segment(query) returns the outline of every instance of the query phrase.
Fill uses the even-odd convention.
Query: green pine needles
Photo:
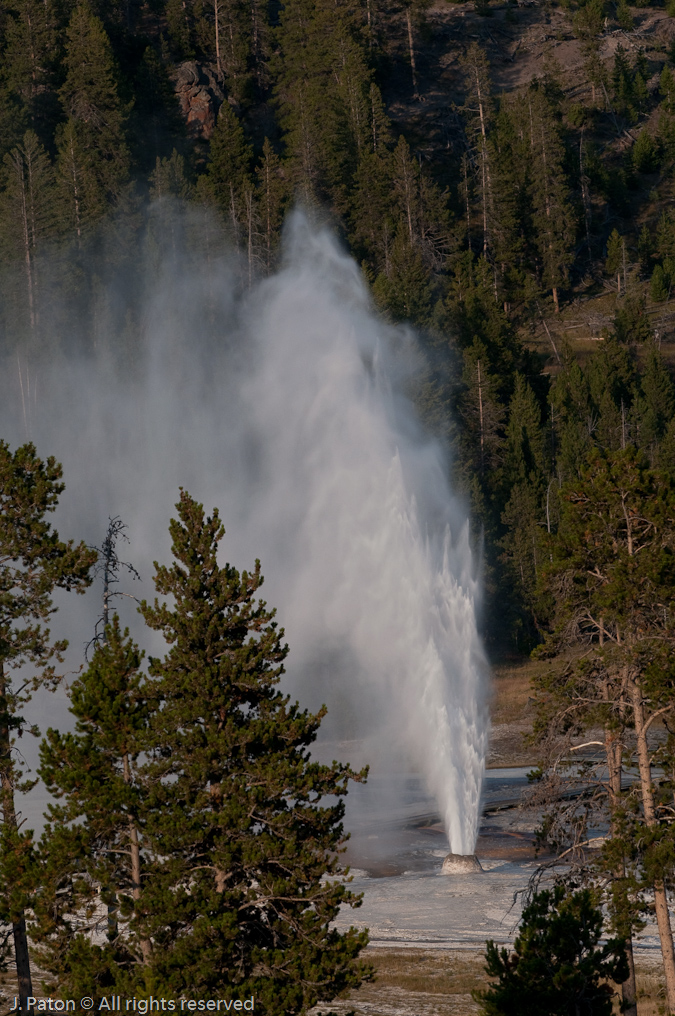
[[[216,510],[211,517],[184,491],[170,527],[174,559],[170,566],[156,566],[155,588],[172,601],[140,604],[145,623],[162,634],[169,647],[164,659],[151,658],[148,678],[141,677],[139,652],[115,619],[97,646],[89,668],[72,686],[71,708],[78,721],[75,734],[64,737],[50,731],[43,747],[43,779],[66,802],[56,808],[40,849],[47,878],[36,913],[43,963],[56,975],[62,994],[81,988],[94,995],[118,989],[137,994],[211,996],[224,990],[255,999],[256,1009],[269,1014],[300,1013],[371,976],[370,968],[358,958],[368,934],[351,929],[342,935],[330,927],[341,905],[360,905],[340,877],[340,856],[346,839],[342,824],[348,782],[367,776],[337,762],[323,766],[308,754],[324,714],[304,712],[277,688],[288,649],[269,609],[256,595],[262,583],[259,561],[250,574],[217,562],[224,530]]]
[[[512,954],[488,940],[486,951],[486,973],[496,979],[487,990],[475,994],[486,1016],[600,1016],[610,1016],[613,1011],[613,990],[608,981],[619,983],[627,978],[628,972],[623,943],[617,939],[602,944],[603,917],[589,889],[569,892],[560,884],[551,889],[536,893],[524,911]]]

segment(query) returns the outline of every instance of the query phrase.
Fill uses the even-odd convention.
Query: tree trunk
[[[139,901],[141,890],[141,863],[138,831],[132,818],[128,826],[130,847],[132,892],[134,901]],[[151,959],[151,945],[148,939],[140,939],[140,946],[144,965],[148,965]],[[130,784],[132,779],[128,753],[123,755],[123,769],[125,782]]]
[[[588,187],[588,179],[586,176],[583,161],[583,127],[582,129],[579,150],[579,159],[580,179],[583,205],[584,209],[584,218],[586,242],[589,263],[592,259],[591,240],[590,236],[591,206],[590,197]]]
[[[620,803],[622,775],[622,742],[613,731],[605,730],[605,746],[609,777],[609,790],[611,819],[610,836],[615,835],[615,821],[614,816]],[[631,927],[622,928],[619,920],[617,930],[626,942],[626,956],[628,961],[629,973],[628,979],[621,984],[622,1000],[622,1013],[626,1016],[637,1016],[636,991],[636,982]],[[614,873],[617,880],[625,879],[625,867],[623,862]],[[609,700],[609,695],[606,691],[605,699]]]
[[[466,219],[467,223],[467,245],[469,250],[471,250],[471,233],[470,210],[469,188],[468,179],[468,157],[465,151],[462,160],[462,165],[464,181]]]
[[[477,377],[478,399],[479,413],[480,435],[480,449],[481,471],[481,476],[484,476],[484,418],[483,411],[482,388],[480,366],[480,359],[477,362]]]
[[[630,680],[629,685],[633,710],[642,798],[645,821],[648,827],[654,827],[657,823],[647,737],[647,727],[645,721],[641,687],[636,680]],[[655,909],[665,975],[668,1010],[671,1014],[675,1014],[675,952],[665,887],[662,879],[657,879],[653,887],[655,904]]]
[[[221,66],[220,43],[219,33],[220,29],[220,5],[219,0],[214,0],[214,12],[215,34],[216,62],[218,71],[220,74],[222,69]]]
[[[491,196],[491,180],[487,140],[487,131],[483,92],[478,64],[475,68],[476,82],[476,91],[481,134],[481,164],[483,215],[483,255],[487,256],[489,245],[489,222],[488,207],[492,205]]]
[[[14,792],[12,776],[12,765],[9,705],[7,694],[7,684],[4,669],[4,664],[0,664],[0,785],[1,789],[3,821],[6,827],[13,831],[17,831],[17,820],[14,801]],[[28,1013],[27,1001],[33,994],[25,915],[22,911],[15,915],[12,925],[18,986],[21,1010]]]
[[[411,10],[409,6],[406,9],[406,17],[410,59],[414,98],[419,98],[417,80],[412,25]]]

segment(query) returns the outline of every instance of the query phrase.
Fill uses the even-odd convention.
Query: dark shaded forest
[[[329,219],[359,263],[385,318],[411,322],[421,335],[425,364],[414,381],[412,394],[428,426],[453,448],[456,477],[471,504],[476,541],[484,547],[487,595],[484,630],[493,653],[531,650],[551,620],[551,608],[539,581],[548,539],[561,517],[560,491],[594,450],[612,453],[634,445],[653,466],[671,469],[675,444],[671,290],[675,275],[675,214],[672,209],[675,150],[675,34],[668,8],[604,2],[431,4],[426,0],[290,0],[286,3],[233,0],[4,0],[0,5],[0,257],[2,261],[0,328],[4,350],[60,349],[77,340],[84,353],[95,342],[97,298],[112,279],[125,280],[125,304],[116,309],[125,354],[132,358],[140,326],[140,290],[133,285],[140,251],[165,241],[171,199],[208,207],[214,229],[191,239],[198,257],[225,235],[239,252],[241,287],[275,268],[285,212],[298,200]],[[74,337],[50,306],[55,292],[84,307],[79,334]]]

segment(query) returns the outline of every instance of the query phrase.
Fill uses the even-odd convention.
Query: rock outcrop
[[[179,101],[182,113],[186,121],[189,136],[193,139],[209,139],[213,132],[220,107],[226,98],[221,77],[211,66],[193,61],[185,61],[176,67],[172,75],[175,91]]]

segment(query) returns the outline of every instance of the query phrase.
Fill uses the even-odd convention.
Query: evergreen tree
[[[58,152],[57,170],[64,203],[66,224],[80,237],[85,226],[103,214],[110,202],[118,198],[129,173],[129,154],[126,142],[125,125],[128,111],[119,98],[114,64],[110,44],[103,25],[85,6],[77,6],[73,12],[67,31],[67,46],[64,61],[67,73],[59,94],[68,121],[57,136]]]
[[[545,440],[541,424],[541,408],[530,385],[520,373],[516,373],[513,393],[509,406],[509,419],[506,434],[506,464],[507,476],[512,483],[531,479],[536,480],[543,475],[545,466]]]
[[[508,102],[505,97],[501,102],[496,124],[488,143],[492,168],[493,212],[491,238],[495,259],[499,274],[500,288],[506,304],[525,295],[524,258],[530,198],[528,193],[529,157],[519,126],[518,100]]]
[[[282,8],[277,36],[280,46],[276,93],[281,123],[284,129],[288,165],[293,184],[308,201],[328,198],[340,214],[347,210],[346,190],[357,165],[359,153],[366,146],[370,131],[370,74],[363,49],[358,16],[350,0],[335,3],[296,0]]]
[[[497,980],[489,989],[474,995],[489,1016],[577,1016],[581,1013],[592,1013],[596,1016],[610,1016],[613,1011],[612,989],[607,981],[621,982],[628,975],[622,941],[612,939],[602,946],[603,917],[589,890],[568,891],[560,884],[552,890],[537,893],[523,912],[512,956],[505,948],[500,949],[491,941],[486,944],[486,973]]]
[[[624,289],[625,287],[625,274],[626,262],[625,241],[616,229],[613,229],[607,241],[607,254],[605,262],[605,271],[610,275],[615,275],[617,282],[617,291],[620,296],[622,290],[621,283],[622,268],[624,275]]]
[[[52,0],[13,0],[12,13],[7,22],[6,39],[3,55],[2,79],[6,90],[5,102],[15,106],[15,129],[28,128],[37,133],[44,145],[49,140],[55,121],[58,117],[58,103],[54,85],[57,50],[58,8]]]
[[[170,157],[162,159],[157,157],[154,171],[150,176],[150,194],[153,199],[160,200],[167,197],[174,197],[186,200],[190,194],[190,184],[186,176],[184,157],[174,149]]]
[[[569,355],[564,358],[562,371],[557,375],[552,385],[549,398],[551,418],[554,425],[555,444],[552,450],[552,455],[563,479],[576,476],[592,445],[592,435],[594,423],[594,408],[590,393],[588,380],[579,364]]]
[[[526,607],[513,620],[515,641],[521,650],[538,642],[536,627],[532,622],[532,615],[536,606],[537,583],[544,550],[541,539],[543,516],[540,487],[535,480],[526,479],[515,483],[510,489],[509,496],[501,516],[506,531],[500,542],[504,552],[503,558],[514,589],[517,593],[517,605]]]
[[[206,0],[199,7],[201,15],[197,22],[195,34],[200,49],[211,58],[215,58],[217,69],[226,79],[228,92],[239,102],[251,97],[250,54],[250,39],[251,33],[250,16],[251,6],[239,0]]]
[[[624,0],[619,0],[616,10],[616,15],[617,21],[622,29],[626,32],[632,31],[634,27],[634,20],[627,2]]]
[[[464,422],[463,437],[463,460],[470,472],[476,473],[485,491],[495,491],[497,481],[501,479],[504,411],[500,403],[498,378],[491,372],[489,357],[485,345],[476,338],[471,346],[463,351],[464,366],[462,379],[465,390],[460,400],[460,412]]]
[[[531,89],[528,97],[532,162],[531,189],[535,245],[538,251],[542,285],[551,290],[556,312],[559,312],[559,289],[567,283],[569,267],[572,262],[575,226],[564,169],[564,151],[554,114],[542,89]]]
[[[667,277],[661,264],[656,264],[653,269],[650,282],[650,293],[651,299],[655,302],[660,302],[665,301],[668,297],[670,289],[670,281]]]
[[[622,743],[616,736],[616,718],[633,726],[639,773],[639,823],[645,830],[644,881],[653,895],[665,972],[669,1008],[675,1012],[675,957],[666,892],[672,878],[672,848],[669,818],[661,802],[660,780],[653,772],[652,748],[646,734],[657,715],[669,715],[673,708],[673,675],[669,661],[675,636],[671,616],[675,490],[672,477],[650,469],[643,456],[630,447],[620,452],[590,455],[578,478],[563,488],[561,520],[544,571],[553,610],[547,642],[548,653],[565,653],[571,664],[547,691],[563,703],[566,727],[573,725],[574,698],[589,726],[601,717],[607,732],[608,767],[620,770],[621,748],[613,763],[610,745]],[[595,658],[606,679],[589,681],[589,660]],[[575,646],[584,648],[583,657],[572,660],[568,653]],[[619,856],[626,852],[619,843]]]
[[[623,47],[619,45],[616,50],[612,75],[613,101],[615,111],[633,123],[637,118],[640,104],[639,85],[636,89],[636,77],[628,61]]]
[[[614,321],[614,335],[618,342],[631,346],[645,342],[652,338],[653,334],[646,311],[646,301],[644,293],[639,291],[634,291],[628,294],[622,303],[617,308]]]
[[[469,46],[463,62],[467,95],[466,111],[480,180],[482,230],[482,251],[484,258],[492,253],[492,233],[494,214],[494,196],[493,171],[489,135],[494,115],[494,104],[491,97],[491,86],[488,61],[485,54],[475,42]]]
[[[288,187],[282,172],[281,161],[275,152],[268,138],[265,138],[261,157],[256,168],[258,205],[263,239],[263,262],[267,274],[271,272],[279,239],[284,208],[288,195]]]
[[[194,23],[189,9],[187,0],[167,0],[165,13],[169,35],[173,51],[177,59],[185,59],[194,56],[193,40],[194,36]]]
[[[341,905],[359,903],[338,878],[338,857],[344,838],[341,822],[344,808],[339,800],[323,805],[322,798],[344,796],[349,779],[365,777],[338,763],[328,766],[311,761],[306,748],[314,741],[324,710],[314,716],[302,711],[277,689],[287,650],[271,613],[255,596],[262,580],[258,562],[252,574],[217,564],[217,553],[224,531],[217,513],[205,518],[203,508],[182,491],[177,518],[170,525],[175,563],[157,567],[155,582],[159,594],[172,596],[172,606],[157,601],[140,605],[147,625],[163,634],[170,647],[165,659],[152,659],[150,691],[162,705],[151,720],[148,763],[142,769],[149,792],[143,827],[144,842],[154,857],[151,875],[141,889],[142,933],[154,943],[150,969],[156,993],[211,995],[224,987],[255,998],[268,1014],[298,1013],[369,976],[369,969],[356,959],[367,938],[353,929],[342,935],[329,927]]]
[[[675,415],[675,388],[663,358],[656,348],[652,347],[649,351],[644,369],[640,381],[641,392],[643,401],[640,414],[639,440],[642,447],[647,448],[662,438],[670,421]]]
[[[659,79],[659,91],[663,98],[664,106],[669,113],[675,112],[675,78],[670,67],[666,64],[664,66]]]
[[[252,156],[251,146],[246,141],[241,123],[229,103],[225,102],[221,107],[216,126],[211,139],[206,184],[210,194],[230,226],[235,242],[239,242],[246,218],[246,194],[252,190],[252,185],[250,168]]]
[[[350,202],[350,246],[358,260],[365,264],[369,272],[377,275],[388,270],[390,249],[395,236],[395,216],[391,199],[391,162],[388,151],[368,151],[361,154],[354,179],[354,185]]]
[[[429,271],[425,267],[420,251],[410,240],[407,225],[401,221],[389,251],[385,271],[378,276],[373,285],[373,294],[376,300],[382,307],[387,309],[395,320],[408,320],[421,326],[427,323],[430,310],[431,291]]]
[[[139,830],[143,796],[136,777],[137,762],[148,721],[148,706],[140,673],[141,655],[126,631],[122,631],[116,614],[102,632],[104,640],[96,643],[90,666],[70,687],[70,711],[77,721],[74,733],[62,734],[50,728],[42,742],[40,774],[49,792],[64,803],[49,806],[47,827],[40,843],[43,884],[35,905],[36,923],[31,933],[40,946],[40,963],[56,977],[59,990],[66,998],[85,992],[98,998],[110,992],[144,991],[143,965],[150,959],[150,943],[137,935],[134,909],[140,896],[142,875]],[[107,941],[99,945],[96,933],[107,923]],[[107,907],[107,921],[100,913],[99,901]]]
[[[414,30],[415,22],[419,23],[423,21],[425,12],[431,5],[432,0],[403,0],[406,24],[408,45],[408,49],[414,98],[419,98],[414,35]]]
[[[21,301],[26,309],[31,331],[36,332],[40,313],[37,258],[44,245],[54,230],[54,176],[52,166],[34,131],[27,131],[21,144],[4,157],[5,188],[0,197],[0,253],[21,265],[24,282],[25,300]]]
[[[38,687],[55,688],[60,678],[55,668],[68,644],[64,641],[53,642],[46,624],[54,610],[52,596],[55,587],[81,592],[89,582],[89,571],[95,557],[84,544],[63,543],[45,517],[55,509],[63,489],[61,467],[52,457],[43,463],[37,456],[34,446],[28,443],[12,453],[6,443],[0,441],[0,577],[3,593],[0,603],[0,790],[2,813],[2,829],[0,839],[0,872],[3,877],[0,898],[0,917],[5,925],[11,925],[21,1008],[27,1012],[27,998],[33,995],[26,929],[26,911],[34,885],[34,864],[32,856],[32,833],[21,828],[15,805],[15,790],[22,787],[22,763],[14,747],[16,737],[31,728],[22,711]],[[12,681],[11,672],[24,664],[32,671],[17,684]]]

